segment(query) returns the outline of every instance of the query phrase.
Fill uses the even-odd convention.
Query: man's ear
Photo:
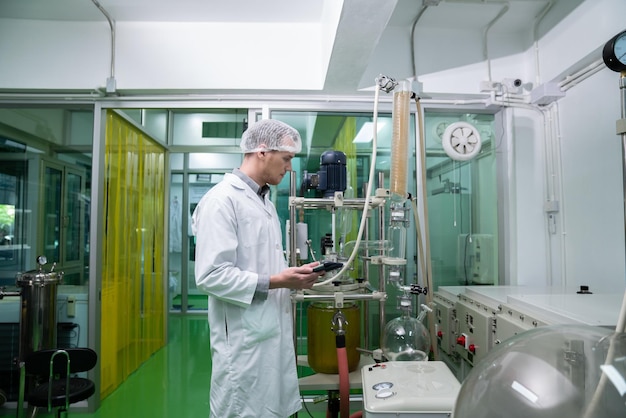
[[[259,158],[263,158],[268,150],[266,144],[262,144],[259,144],[258,148],[261,150],[257,151],[257,155]]]

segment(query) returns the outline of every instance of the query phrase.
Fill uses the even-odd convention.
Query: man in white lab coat
[[[287,417],[301,409],[293,342],[291,290],[311,288],[321,273],[312,272],[317,262],[298,267],[288,267],[283,251],[281,228],[275,207],[267,197],[268,185],[277,185],[291,168],[291,160],[301,149],[301,139],[297,130],[277,120],[263,120],[251,125],[242,136],[241,147],[245,154],[241,167],[228,174],[201,199],[192,217],[192,225],[196,239],[195,281],[198,289],[208,294],[208,314],[212,362],[212,371],[210,395],[210,416],[217,418],[256,418]]]

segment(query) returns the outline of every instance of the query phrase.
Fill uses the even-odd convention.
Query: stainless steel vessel
[[[19,353],[20,360],[24,360],[26,355],[42,349],[56,348],[57,343],[57,288],[63,277],[63,273],[54,271],[55,263],[48,273],[42,269],[47,262],[46,257],[41,256],[37,258],[39,269],[18,274],[16,284],[21,290],[20,348]]]

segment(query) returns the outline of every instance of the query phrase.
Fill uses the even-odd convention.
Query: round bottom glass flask
[[[386,324],[384,331],[382,351],[386,358],[391,361],[423,361],[428,360],[430,349],[430,336],[426,327],[418,319],[404,313],[402,316],[393,319]]]
[[[333,329],[333,317],[338,310],[344,314],[347,322],[345,327],[346,349],[348,360],[348,368],[350,372],[357,369],[361,357],[357,349],[360,342],[360,306],[354,302],[345,302],[343,308],[337,309],[332,303],[316,302],[310,304],[307,310],[308,320],[308,334],[307,342],[309,366],[317,373],[338,374],[338,364],[336,344],[336,335]]]

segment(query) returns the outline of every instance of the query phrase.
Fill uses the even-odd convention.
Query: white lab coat
[[[252,417],[257,418],[286,417],[298,411],[301,405],[297,379],[293,341],[291,293],[288,289],[270,289],[267,300],[253,299],[259,274],[272,275],[287,267],[283,251],[281,230],[275,207],[266,197],[264,203],[239,177],[227,173],[224,180],[212,188],[200,201],[193,215],[192,223],[196,237],[195,281],[198,289],[208,294],[208,314],[212,361],[210,408],[211,417],[222,418]]]

